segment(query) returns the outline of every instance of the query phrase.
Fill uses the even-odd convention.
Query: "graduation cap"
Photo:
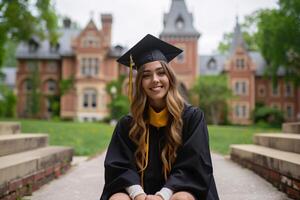
[[[159,39],[152,35],[148,34],[143,38],[136,44],[118,59],[117,62],[118,62],[126,66],[130,67],[129,82],[129,98],[131,103],[132,95],[132,71],[133,69],[137,69],[143,65],[144,64],[155,61],[164,61],[168,63],[174,58],[181,53],[182,53],[182,50],[170,44]]]

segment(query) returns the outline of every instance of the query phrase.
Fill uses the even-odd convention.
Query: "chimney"
[[[112,21],[113,19],[111,14],[101,14],[101,18],[102,28],[103,36],[104,46],[109,47],[111,46],[111,33]]]

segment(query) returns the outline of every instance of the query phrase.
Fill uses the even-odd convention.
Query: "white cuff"
[[[173,194],[173,191],[171,189],[164,187],[159,191],[155,193],[157,194],[154,195],[158,195],[162,197],[163,199],[164,200],[169,200]]]
[[[143,189],[140,185],[134,185],[130,186],[124,189],[126,190],[126,191],[129,195],[132,200],[134,200],[135,197],[141,194],[145,194],[144,190]]]

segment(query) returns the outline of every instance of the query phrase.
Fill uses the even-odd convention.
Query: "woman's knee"
[[[195,199],[191,193],[183,191],[179,192],[177,192],[173,194],[170,200],[195,200]]]
[[[116,193],[112,195],[109,199],[110,200],[130,200],[130,198],[128,194],[124,193],[123,193],[119,192],[121,193]]]

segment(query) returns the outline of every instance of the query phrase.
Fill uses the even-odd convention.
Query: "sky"
[[[112,36],[112,44],[130,47],[142,38],[149,33],[158,37],[163,29],[163,14],[169,11],[172,0],[54,0],[54,6],[59,15],[67,16],[78,23],[83,29],[92,17],[98,28],[101,28],[100,14],[109,13],[113,15]],[[185,0],[188,9],[193,15],[193,22],[194,26],[201,34],[198,44],[198,53],[204,55],[210,54],[216,51],[218,44],[222,39],[224,33],[232,31],[236,22],[236,16],[240,17],[238,22],[242,23],[245,16],[259,9],[266,8],[277,8],[277,0]]]

